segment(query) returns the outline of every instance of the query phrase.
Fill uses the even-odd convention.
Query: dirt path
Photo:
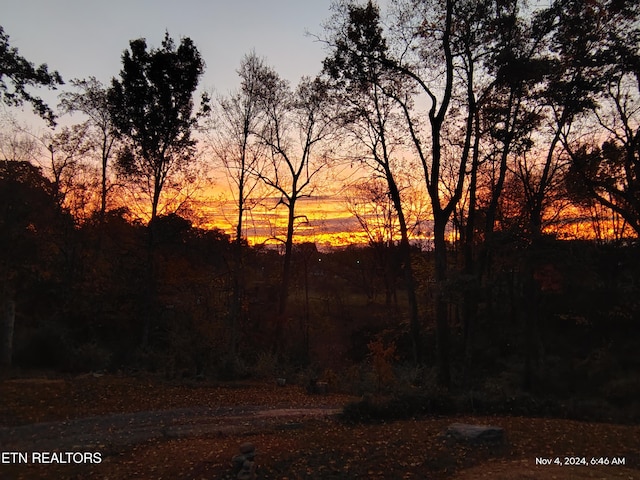
[[[352,397],[336,394],[308,395],[303,387],[292,385],[281,388],[272,383],[212,384],[165,382],[149,377],[89,376],[68,378],[0,380],[0,452],[98,452],[101,462],[66,463],[26,461],[0,464],[0,477],[15,480],[48,479],[52,480],[106,478],[114,480],[169,478],[179,480],[202,478],[232,479],[230,462],[241,443],[250,442],[257,446],[260,479],[279,480],[284,478],[349,479],[452,479],[477,480],[487,478],[499,480],[547,478],[574,480],[589,478],[624,480],[640,477],[640,426],[583,422],[556,419],[516,417],[430,416],[402,421],[365,424],[350,424],[334,420],[334,416]],[[442,439],[441,433],[452,423],[493,424],[505,429],[507,440],[503,445],[479,448]],[[536,466],[536,458],[561,458],[576,456],[588,458],[590,466]],[[624,459],[623,465],[591,465],[591,458]]]
[[[243,407],[195,407],[95,416],[64,421],[38,423],[13,427],[0,427],[0,444],[4,451],[73,451],[97,449],[111,451],[158,439],[186,438],[207,435],[247,434],[270,428],[296,428],[306,420],[336,415],[340,412],[340,408],[271,408],[263,406]]]

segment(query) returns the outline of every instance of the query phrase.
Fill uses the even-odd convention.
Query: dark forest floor
[[[371,424],[345,424],[334,413],[354,397],[338,394],[310,395],[300,386],[277,387],[273,382],[229,383],[166,382],[152,377],[102,376],[87,375],[78,377],[22,378],[0,381],[0,452],[19,452],[100,452],[101,464],[20,464],[0,463],[0,478],[111,479],[231,479],[231,461],[241,443],[250,442],[257,446],[258,479],[352,479],[484,479],[640,479],[640,427],[550,419],[514,417],[424,417],[412,420]],[[456,422],[497,425],[505,429],[507,440],[501,445],[476,446],[456,443],[440,436],[448,425]],[[562,465],[536,466],[536,458],[558,459]],[[611,462],[615,459],[625,465],[592,465],[593,461]],[[583,458],[587,465],[567,465],[563,463],[581,463]]]

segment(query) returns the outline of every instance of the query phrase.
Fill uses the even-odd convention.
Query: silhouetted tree
[[[236,232],[236,242],[241,242],[244,235],[245,215],[261,198],[259,191],[260,182],[258,175],[262,170],[265,159],[265,147],[256,134],[260,122],[264,115],[260,107],[262,82],[261,76],[265,67],[264,61],[253,52],[244,57],[238,70],[241,86],[237,91],[218,98],[217,107],[211,112],[210,133],[210,142],[215,156],[223,165],[229,180],[237,209]]]
[[[290,284],[294,234],[296,224],[302,217],[298,215],[296,209],[299,199],[310,196],[313,190],[313,180],[326,164],[326,159],[330,149],[329,142],[335,131],[333,122],[335,115],[331,109],[330,98],[327,94],[326,84],[318,79],[303,78],[295,91],[291,90],[288,83],[282,79],[272,69],[265,67],[261,75],[261,108],[264,113],[264,120],[256,133],[267,149],[268,159],[258,177],[280,197],[277,205],[283,205],[287,210],[287,224],[284,242],[285,247],[278,308],[276,335],[277,347],[281,347],[283,330],[288,302]]]
[[[523,159],[517,163],[514,169],[522,184],[527,218],[526,232],[533,237],[539,236],[543,229],[543,219],[546,209],[556,201],[568,166],[567,157],[563,156],[562,147],[568,137],[584,134],[586,129],[574,126],[578,121],[588,118],[598,107],[598,100],[610,81],[616,78],[621,66],[628,71],[637,72],[638,8],[634,2],[602,0],[583,2],[575,0],[556,0],[547,8],[538,13],[533,20],[534,32],[540,32],[547,50],[544,87],[537,101],[547,123],[546,140],[535,158]]]
[[[485,193],[478,200],[484,216],[480,229],[484,241],[476,271],[481,278],[489,267],[493,246],[493,236],[509,171],[513,166],[514,157],[520,157],[532,148],[531,134],[539,126],[542,119],[538,106],[533,101],[537,95],[536,89],[544,81],[549,61],[544,57],[545,45],[542,40],[546,32],[539,32],[533,27],[531,19],[523,16],[520,1],[514,1],[496,3],[495,14],[488,15],[484,24],[486,32],[482,38],[487,44],[486,57],[481,60],[492,82],[480,99],[478,127],[484,149],[484,155],[481,159],[479,186]],[[472,236],[472,231],[468,229],[468,237]],[[472,221],[468,228],[473,228]]]
[[[567,183],[573,195],[583,200],[588,199],[595,200],[623,217],[636,234],[640,235],[640,135],[638,111],[640,107],[640,57],[637,46],[640,41],[640,7],[634,2],[601,1],[587,5],[579,5],[574,8],[581,8],[582,27],[567,25],[562,31],[565,37],[579,38],[578,43],[587,43],[591,47],[588,52],[580,51],[575,55],[587,55],[590,76],[585,75],[597,87],[585,90],[582,94],[592,99],[588,106],[593,110],[592,118],[597,125],[597,132],[592,141],[563,132],[562,141],[571,159]]]
[[[72,220],[59,209],[53,184],[42,175],[40,169],[25,161],[5,160],[0,160],[0,310],[2,329],[2,353],[0,363],[10,364],[14,316],[17,309],[35,302],[29,295],[43,293],[43,285],[48,281],[54,284],[59,278],[60,231]]]
[[[376,265],[381,272],[385,293],[385,302],[387,306],[391,306],[392,302],[397,305],[396,273],[393,261],[393,247],[396,241],[398,228],[393,203],[390,198],[386,184],[383,179],[370,179],[354,185],[347,198],[347,209],[356,219],[367,236],[368,242],[372,252],[372,263]],[[368,293],[373,299],[374,293],[373,288]],[[373,281],[372,277],[368,280]]]
[[[400,188],[394,172],[396,159],[394,151],[401,144],[400,115],[396,106],[398,100],[412,93],[400,81],[397,73],[388,67],[388,48],[382,29],[378,7],[370,1],[365,5],[346,2],[340,5],[328,42],[332,50],[324,62],[324,70],[333,82],[333,87],[344,110],[342,121],[345,128],[360,146],[364,146],[365,152],[361,159],[386,181],[389,196],[396,212],[400,234],[400,253],[408,296],[410,325],[414,362],[421,362],[421,334],[415,280],[412,268],[409,229],[404,212]]]
[[[261,198],[259,176],[265,161],[265,147],[256,134],[263,112],[260,107],[262,82],[261,76],[264,69],[264,62],[254,52],[243,57],[238,73],[241,81],[241,88],[227,96],[219,97],[216,106],[212,112],[209,128],[209,140],[217,161],[222,163],[231,187],[237,210],[233,258],[230,266],[231,288],[231,296],[229,308],[230,340],[230,354],[234,362],[237,353],[238,333],[242,308],[244,281],[244,265],[243,252],[246,246],[245,230],[245,217]]]
[[[640,237],[640,149],[638,140],[639,132],[633,132],[634,141],[630,143],[620,144],[613,140],[603,143],[601,147],[589,147],[584,145],[571,152],[571,168],[568,177],[568,181],[573,183],[572,187],[574,195],[577,193],[583,198],[595,200],[621,215],[635,232]]]
[[[457,141],[464,148],[454,166],[446,166],[455,172],[449,195],[444,195],[441,186],[447,160],[447,151],[443,145],[446,135],[446,120],[459,111],[453,104],[458,88],[468,97],[473,91],[473,70],[468,70],[466,76],[457,77],[456,68],[461,60],[458,52],[454,50],[457,2],[447,0],[443,5],[426,1],[416,2],[414,14],[401,16],[400,29],[412,33],[406,40],[406,47],[412,46],[417,55],[413,58],[395,60],[388,63],[405,77],[407,81],[413,82],[428,99],[429,105],[427,114],[429,125],[429,140],[424,142],[419,131],[417,119],[413,118],[409,109],[405,108],[407,123],[417,154],[421,160],[427,192],[431,201],[434,223],[434,237],[435,279],[438,285],[436,290],[435,301],[438,349],[438,380],[444,386],[450,385],[450,330],[444,286],[448,275],[446,228],[453,212],[462,195],[471,137],[469,127],[473,117],[473,104],[468,102],[463,120],[466,125]],[[440,74],[434,77],[433,69],[437,70]],[[412,29],[417,23],[423,26]],[[411,8],[411,1],[404,6]],[[429,145],[428,149],[422,145]]]
[[[177,47],[167,32],[160,48],[148,50],[145,38],[130,41],[130,50],[126,50],[122,57],[123,66],[119,79],[114,78],[108,93],[109,110],[114,127],[125,143],[125,147],[118,156],[118,162],[121,172],[143,182],[151,200],[151,222],[156,218],[161,194],[169,175],[194,159],[196,142],[191,135],[199,117],[194,114],[193,96],[204,69],[204,62],[192,40],[185,36]],[[207,96],[203,96],[202,107],[208,108]]]
[[[193,96],[204,69],[204,63],[192,40],[187,37],[183,38],[178,47],[166,32],[161,48],[148,50],[145,38],[130,41],[130,50],[126,50],[122,57],[123,66],[119,79],[114,78],[108,93],[109,110],[113,124],[124,145],[117,158],[119,170],[125,175],[141,181],[151,200],[151,216],[149,224],[149,246],[147,308],[142,344],[146,345],[149,340],[149,332],[153,314],[155,291],[153,265],[153,234],[161,193],[170,174],[187,166],[194,159],[196,142],[191,135],[199,117],[194,114]],[[202,106],[204,110],[208,109],[208,97],[202,96]]]
[[[86,122],[92,142],[92,149],[98,152],[100,162],[101,178],[99,218],[103,218],[107,208],[107,199],[109,190],[108,173],[109,162],[111,158],[116,137],[109,109],[108,96],[108,90],[94,77],[82,80],[72,80],[71,84],[79,91],[73,92],[66,92],[61,95],[61,106],[64,111],[71,113],[78,112],[89,117]]]
[[[84,190],[86,186],[78,178],[81,165],[90,149],[87,124],[80,124],[69,127],[65,127],[55,135],[45,135],[41,140],[47,151],[48,161],[44,163],[51,178],[54,191],[54,196],[60,206],[67,206],[71,196],[83,194],[79,191],[75,192],[74,190]]]
[[[30,93],[27,88],[35,86],[43,86],[54,90],[57,85],[63,84],[63,80],[57,71],[50,72],[47,65],[43,64],[37,67],[19,54],[17,49],[9,45],[9,37],[5,32],[2,26],[0,26],[0,97],[3,103],[12,106],[21,106],[26,102],[32,105],[35,113],[48,121],[50,125],[55,125],[55,114],[47,104],[40,98]]]

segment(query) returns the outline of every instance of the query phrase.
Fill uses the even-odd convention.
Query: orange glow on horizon
[[[571,205],[564,208],[561,217],[548,223],[543,233],[555,235],[558,239],[567,240],[586,240],[609,241],[635,237],[633,230],[618,214],[599,205],[595,205],[588,207],[582,207]]]
[[[373,225],[373,231],[366,233],[353,213],[348,210],[347,200],[340,196],[322,196],[310,198],[302,198],[298,200],[294,233],[294,243],[315,243],[319,249],[327,249],[369,244],[372,238],[388,240],[389,232]],[[561,240],[586,240],[609,241],[624,238],[634,238],[635,234],[619,216],[601,206],[583,207],[565,205],[557,219],[548,218],[544,233],[554,235]],[[245,213],[243,235],[251,245],[265,245],[275,249],[284,244],[287,225],[287,209],[272,198],[264,200]],[[207,229],[219,229],[234,239],[236,234],[237,208],[233,201],[211,192],[208,197],[203,195],[189,201],[184,212],[196,227]],[[148,219],[150,207],[145,198],[132,192],[122,192],[118,203],[133,207],[131,213],[133,218]],[[412,241],[428,249],[433,245],[433,234],[428,225],[422,232],[412,235]],[[177,196],[173,201],[168,201],[161,213],[175,211],[181,215],[181,209],[172,210],[171,205],[181,204]],[[452,243],[459,240],[457,231],[450,229],[446,239]],[[396,233],[393,240],[397,241],[400,236]]]

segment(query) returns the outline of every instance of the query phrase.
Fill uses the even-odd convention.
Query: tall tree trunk
[[[308,364],[310,360],[310,299],[309,276],[309,256],[304,252],[303,266],[304,270],[304,286],[305,304],[303,322],[301,325],[301,330],[303,338],[303,355],[304,363]]]
[[[295,215],[295,209],[296,199],[292,198],[289,202],[288,209],[288,218],[287,231],[285,243],[285,252],[283,260],[283,266],[280,290],[278,313],[276,320],[276,351],[282,352],[284,340],[284,329],[288,303],[290,283],[293,246],[293,242]]]
[[[235,365],[237,360],[240,317],[242,309],[242,291],[244,284],[244,270],[242,236],[245,204],[244,175],[239,179],[238,190],[238,215],[236,229],[236,236],[233,246],[231,276],[231,302],[229,310],[229,327],[230,325],[229,354],[231,363]],[[246,151],[246,147],[243,145],[242,162],[242,170],[244,171]],[[245,130],[245,140],[248,135]]]
[[[402,257],[404,277],[407,291],[410,314],[410,330],[412,342],[413,358],[415,365],[420,364],[423,359],[421,330],[416,289],[416,285],[411,260],[410,245],[406,232],[401,243]]]
[[[411,251],[408,229],[402,206],[400,193],[390,169],[387,169],[386,176],[391,196],[398,218],[400,228],[401,238],[399,249],[402,265],[409,306],[410,324],[410,330],[412,342],[413,359],[415,364],[422,362],[422,348],[421,331],[415,280],[412,266]]]
[[[478,310],[478,296],[480,285],[479,277],[476,270],[475,243],[476,239],[477,179],[479,164],[480,120],[477,108],[474,112],[474,144],[472,158],[472,164],[469,183],[469,202],[467,218],[467,222],[464,228],[463,257],[464,266],[463,270],[467,278],[467,286],[464,291],[462,311],[463,319],[464,365],[463,381],[467,382],[473,354],[473,338]]]
[[[240,317],[242,309],[242,290],[244,283],[244,265],[242,251],[242,237],[237,237],[233,246],[231,280],[231,302],[229,312],[230,335],[229,342],[229,353],[231,362],[235,364],[238,354],[238,346]]]
[[[434,243],[436,286],[435,300],[436,314],[437,342],[437,373],[438,383],[442,386],[448,388],[451,383],[450,358],[450,329],[448,315],[448,310],[447,293],[445,293],[447,273],[447,246],[445,234],[446,229],[447,217],[443,212],[434,213]]]
[[[156,292],[155,251],[157,239],[157,207],[159,195],[154,192],[154,197],[152,207],[152,216],[147,228],[147,259],[145,271],[145,279],[143,305],[144,311],[144,321],[142,339],[141,343],[143,348],[148,347],[151,341],[151,332],[152,326],[156,313]]]
[[[101,174],[101,199],[100,210],[99,214],[100,222],[103,222],[106,211],[107,201],[107,167],[109,155],[109,148],[106,135],[103,140],[102,151]]]
[[[539,342],[538,330],[540,295],[539,286],[534,277],[534,265],[531,250],[536,248],[534,241],[534,245],[530,246],[530,251],[527,256],[522,274],[523,287],[521,291],[522,301],[520,302],[521,306],[521,314],[523,322],[524,364],[522,384],[524,390],[530,392],[536,387],[535,382],[535,372],[539,359],[537,347]]]

